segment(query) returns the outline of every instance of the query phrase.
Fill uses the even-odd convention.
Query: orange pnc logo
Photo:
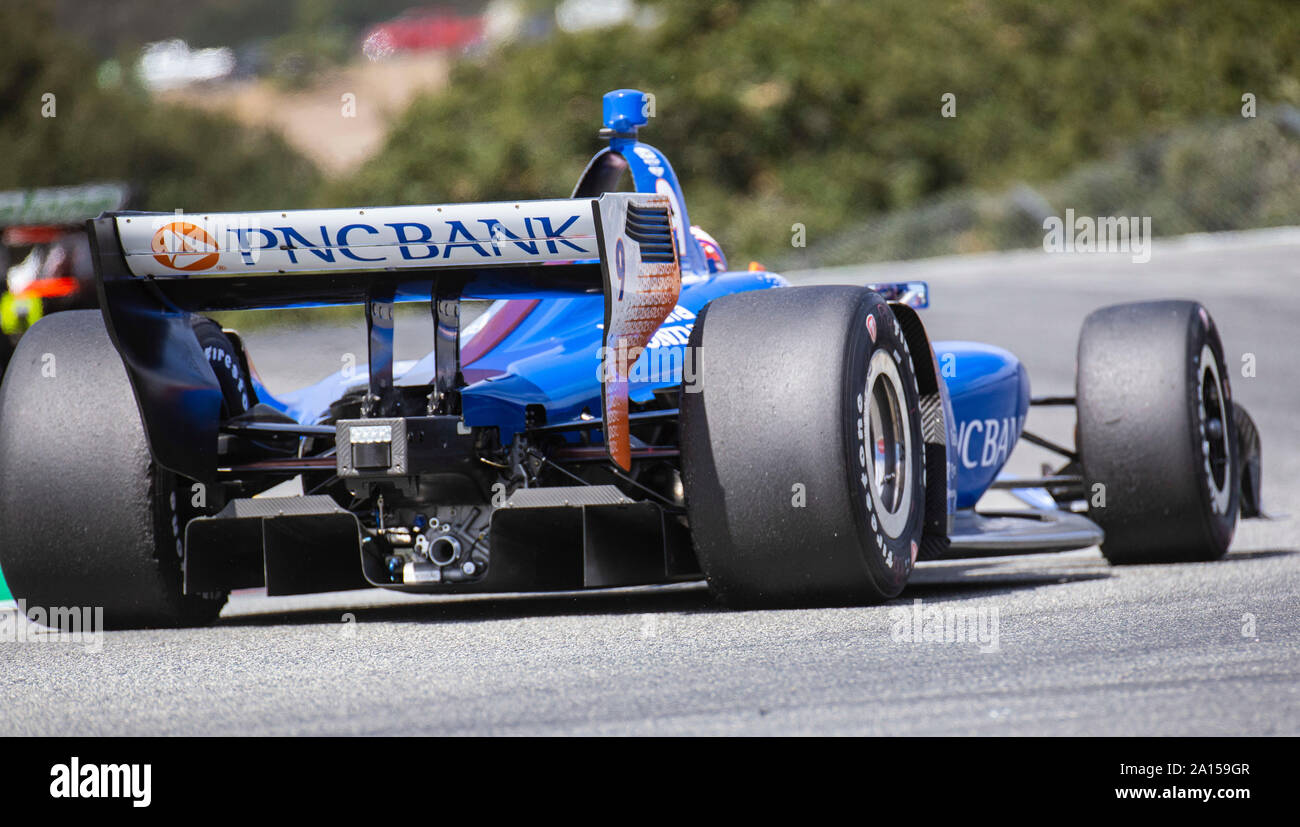
[[[151,245],[156,260],[165,267],[183,271],[196,271],[210,269],[216,265],[219,259],[218,243],[206,230],[192,223],[177,221],[162,226],[154,234]]]

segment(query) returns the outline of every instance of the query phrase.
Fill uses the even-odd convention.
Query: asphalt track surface
[[[697,585],[572,595],[427,598],[367,592],[287,598],[236,595],[213,628],[108,633],[98,653],[70,643],[0,643],[0,734],[1300,734],[1300,531],[1293,517],[1242,524],[1228,558],[1212,564],[1110,568],[1097,551],[921,564],[901,599],[881,607],[737,612],[718,609]],[[1087,311],[1112,302],[1184,296],[1202,300],[1220,325],[1230,365],[1255,353],[1256,377],[1233,376],[1235,398],[1252,410],[1264,439],[1265,505],[1272,512],[1300,516],[1300,230],[1157,243],[1151,262],[1136,265],[1123,255],[1016,253],[794,274],[800,283],[929,279],[934,301],[925,318],[935,338],[989,340],[1021,355],[1040,394],[1071,391],[1076,333]],[[341,352],[364,353],[364,334],[315,330],[291,353],[281,332],[247,336],[263,376],[290,388],[336,369]],[[985,610],[985,643],[897,642],[894,620],[910,618],[917,599],[921,608]],[[1072,423],[1068,411],[1034,412],[1029,427],[1068,442]],[[1011,470],[1031,474],[1050,456],[1022,445]],[[399,339],[399,355],[428,348],[418,337]]]

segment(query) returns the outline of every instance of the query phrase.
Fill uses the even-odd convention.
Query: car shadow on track
[[[541,617],[650,614],[691,614],[757,611],[794,611],[819,607],[809,606],[786,609],[748,609],[723,606],[713,600],[702,582],[604,591],[439,597],[381,605],[367,604],[363,592],[355,605],[350,605],[348,592],[326,605],[276,608],[276,599],[259,598],[266,608],[221,617],[216,625],[222,627],[333,624],[346,612],[361,622],[461,623]],[[1061,557],[1044,557],[1042,566],[1028,566],[1026,558],[1016,558],[1009,569],[1009,558],[993,558],[925,565],[917,569],[904,592],[887,606],[922,598],[929,601],[955,601],[984,599],[1032,589],[1108,579],[1124,569],[1112,569],[1103,562],[1089,561],[1063,568],[1056,567]],[[1213,565],[1297,554],[1297,550],[1269,549],[1232,552],[1219,562],[1192,565]]]
[[[1025,558],[1015,558],[1012,569],[1007,569],[1008,558],[976,560],[954,564],[950,562],[933,567],[918,568],[899,600],[922,598],[937,600],[973,599],[1027,589],[1081,582],[1109,579],[1126,570],[1174,565],[1183,566],[1212,566],[1292,555],[1300,551],[1283,549],[1233,551],[1219,560],[1200,563],[1155,564],[1133,567],[1112,567],[1100,560],[1075,569],[1053,569],[1046,561],[1055,561],[1061,558],[1046,558],[1042,569],[1029,570],[1023,567]]]
[[[702,582],[607,591],[439,597],[378,605],[367,603],[364,591],[351,606],[347,592],[325,605],[277,607],[274,602],[283,598],[256,598],[260,605],[242,607],[240,613],[221,617],[215,625],[222,627],[336,624],[343,613],[351,614],[357,621],[434,624],[565,616],[733,613],[751,611],[798,611],[813,608],[844,608],[843,604],[767,609],[722,606],[712,598]],[[999,564],[992,561],[972,561],[967,564],[917,569],[915,579],[891,605],[920,598],[935,601],[979,599],[1024,590],[1112,577],[1108,571],[1017,570],[999,571]]]
[[[701,582],[685,586],[658,587],[630,590],[551,594],[478,595],[381,605],[349,606],[343,601],[327,607],[295,608],[279,611],[270,606],[266,612],[222,616],[216,626],[263,626],[338,623],[341,613],[350,613],[359,621],[382,622],[449,623],[555,616],[616,615],[695,612],[718,610]]]
[[[1239,551],[1231,551],[1218,562],[1237,562],[1256,559],[1262,559],[1300,554],[1300,549],[1263,549],[1261,550]]]
[[[948,567],[910,582],[898,599],[959,600],[979,599],[1032,589],[1075,583],[1109,579],[1113,575],[1107,571],[1085,572],[1046,571],[1042,572],[1020,571],[1000,573],[982,573],[981,567],[977,565]]]

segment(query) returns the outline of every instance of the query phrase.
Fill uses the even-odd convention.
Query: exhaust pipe
[[[447,566],[455,564],[461,555],[461,545],[457,539],[449,534],[444,534],[427,541],[427,548],[424,552],[426,557],[433,563],[440,566]]]

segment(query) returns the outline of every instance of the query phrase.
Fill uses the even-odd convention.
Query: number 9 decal
[[[626,271],[626,264],[624,242],[621,237],[616,243],[614,252],[615,264],[615,270],[619,285],[618,300],[622,301],[624,294],[624,290]]]

